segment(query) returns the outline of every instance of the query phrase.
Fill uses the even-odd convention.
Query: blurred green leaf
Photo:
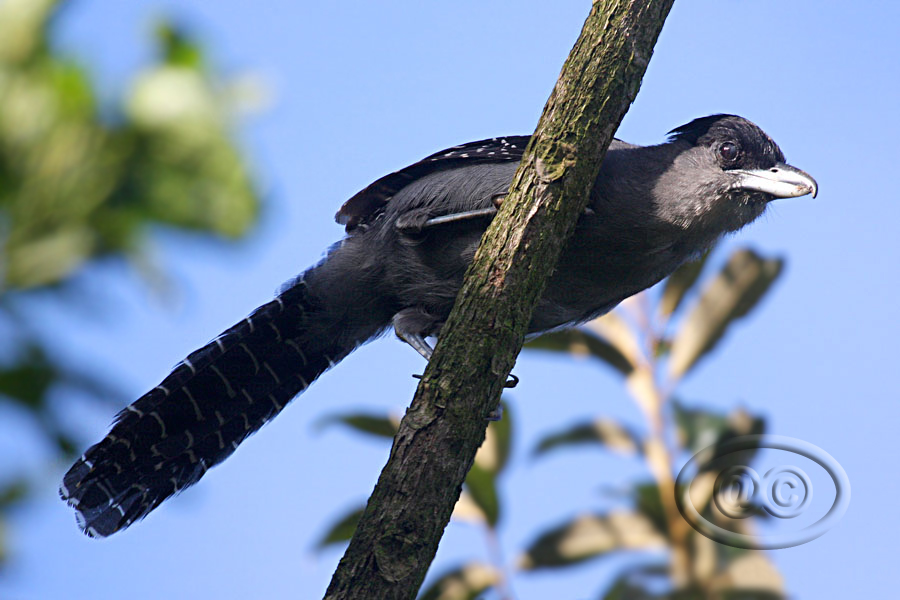
[[[719,435],[711,451],[714,454],[726,443],[737,437],[752,435],[760,435],[766,432],[766,422],[764,417],[754,416],[739,408],[729,413],[726,427]],[[754,459],[759,447],[735,452],[731,452],[717,459],[705,467],[706,470],[713,470],[720,471],[735,465],[748,465]],[[701,456],[699,460],[702,464],[706,460]]]
[[[709,251],[697,260],[689,262],[683,264],[666,279],[663,287],[663,291],[658,306],[658,311],[662,317],[668,318],[678,309],[685,296],[695,284],[700,275],[709,255]]]
[[[646,517],[653,525],[656,531],[668,538],[668,524],[661,498],[659,488],[655,482],[650,483],[644,483],[636,485],[633,490],[633,496],[636,510],[642,515]]]
[[[726,518],[721,521],[717,521],[715,516],[708,508],[704,513],[704,518],[710,519],[713,523],[736,533],[750,535],[757,533],[754,529],[751,519],[741,520]],[[723,544],[715,543],[715,554],[718,568],[729,564],[748,553],[757,552],[754,550],[734,547]]]
[[[617,578],[613,584],[603,596],[603,600],[653,600],[654,596],[641,586],[631,583],[626,574]]]
[[[464,495],[453,512],[457,518],[472,520],[476,515],[492,528],[496,526],[500,517],[501,505],[497,490],[497,478],[506,465],[511,448],[512,431],[514,423],[513,413],[507,402],[501,402],[502,418],[498,421],[489,422],[484,442],[476,454],[474,463],[465,480]]]
[[[480,562],[472,562],[451,570],[443,574],[419,595],[419,600],[475,600],[481,594],[490,589],[500,581],[500,575],[494,567]]]
[[[633,369],[631,362],[614,346],[600,336],[583,329],[567,329],[544,334],[537,338],[526,343],[525,348],[533,350],[539,350],[571,353],[576,355],[591,356],[604,362],[625,376],[629,375]]]
[[[655,565],[654,564],[625,569],[617,578],[603,597],[603,600],[664,600],[664,596],[651,593],[643,583],[648,583],[648,579],[657,579],[668,576],[668,565]]]
[[[40,347],[34,345],[30,345],[22,350],[22,355],[10,366],[0,366],[0,394],[33,410],[39,410],[43,405],[46,397],[46,393],[52,384],[60,379],[60,372],[47,359],[46,355]]]
[[[53,436],[55,444],[61,455],[68,457],[74,457],[79,451],[80,443],[63,433],[58,433]]]
[[[717,597],[730,600],[782,600],[785,596],[783,577],[764,553],[760,551],[748,551],[726,565],[716,575],[710,582],[709,591]]]
[[[703,453],[698,455],[698,462],[706,468],[722,469],[732,465],[747,464],[752,460],[758,449],[751,449],[730,453],[715,460],[713,464],[706,464],[719,448],[736,437],[763,434],[766,429],[766,421],[764,417],[753,415],[741,408],[734,409],[726,415],[703,409],[686,407],[680,402],[676,401],[672,403],[675,420],[678,428],[679,440],[684,448],[692,454]]]
[[[642,442],[639,436],[612,419],[600,418],[590,422],[578,424],[563,431],[545,436],[539,442],[533,453],[536,457],[542,455],[552,450],[574,445],[597,444],[601,445],[616,453],[627,455],[636,455],[640,450]]]
[[[784,600],[789,597],[783,594],[764,590],[756,589],[727,589],[721,591],[717,597],[723,600]],[[685,600],[694,600],[698,597],[695,595],[690,597],[686,597]]]
[[[762,298],[781,272],[784,263],[783,259],[764,259],[750,249],[736,250],[719,274],[707,287],[673,338],[669,362],[669,372],[674,379],[683,377],[706,354],[714,348],[730,324],[748,314]]]
[[[667,542],[647,517],[639,513],[622,511],[605,514],[592,514],[584,515],[542,533],[528,548],[519,561],[520,568],[527,570],[575,564],[616,550],[646,550],[664,548]]]
[[[186,32],[171,22],[163,21],[157,24],[156,35],[161,47],[163,59],[167,64],[200,69],[203,65],[203,53],[201,48],[188,36]]]
[[[677,429],[680,445],[690,452],[695,453],[715,442],[728,425],[727,416],[723,414],[708,411],[704,409],[689,408],[680,401],[676,399],[671,402],[674,419]]]
[[[589,322],[584,326],[587,330],[597,334],[614,348],[627,362],[630,368],[629,372],[624,374],[633,379],[636,370],[646,366],[644,347],[640,339],[639,334],[630,319],[625,317],[626,311],[620,308],[609,312]],[[635,302],[643,293],[628,299],[623,303]]]
[[[12,482],[5,485],[0,491],[0,509],[4,509],[12,505],[17,503],[27,496],[30,489],[27,479],[25,477],[21,477]]]
[[[5,485],[0,491],[0,568],[8,558],[8,549],[6,545],[6,521],[3,515],[13,506],[23,500],[31,490],[27,477],[21,477],[5,484]]]
[[[651,565],[626,570],[620,574],[603,597],[603,600],[701,600],[709,598],[735,600],[782,600],[786,596],[774,590],[780,586],[780,577],[771,565],[764,565],[756,560],[740,565],[733,572],[731,566],[727,565],[710,581],[700,583],[696,581],[678,589],[666,589],[669,585],[668,581],[669,569],[668,565]],[[726,588],[729,585],[744,586],[750,583],[749,587]],[[660,592],[650,590],[661,587]]]
[[[500,515],[500,504],[496,488],[495,474],[488,470],[482,468],[476,463],[472,467],[467,475],[465,482],[465,488],[474,504],[482,514],[487,524],[493,528],[498,522]]]
[[[500,474],[506,466],[511,449],[513,426],[515,421],[513,411],[507,402],[501,401],[502,416],[500,420],[490,422],[487,429],[485,440],[475,456],[475,465],[495,476]]]
[[[322,430],[333,425],[342,425],[359,432],[390,439],[396,435],[399,424],[396,419],[386,416],[362,413],[351,413],[347,414],[337,414],[327,415],[317,421],[316,428]]]
[[[343,542],[349,541],[352,537],[357,527],[359,521],[365,509],[365,505],[362,505],[346,514],[341,518],[334,522],[316,544],[316,548],[320,550],[330,545]]]

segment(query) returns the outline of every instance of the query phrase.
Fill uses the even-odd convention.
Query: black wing
[[[336,221],[346,226],[346,231],[350,232],[361,225],[370,222],[380,214],[390,199],[400,190],[413,181],[431,173],[474,164],[516,161],[520,161],[531,136],[509,136],[507,137],[486,139],[452,147],[433,154],[403,169],[380,178],[346,201],[335,216]]]

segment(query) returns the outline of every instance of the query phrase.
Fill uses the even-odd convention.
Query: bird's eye
[[[718,151],[719,155],[725,163],[733,163],[738,158],[739,152],[738,146],[732,142],[724,142],[719,146]]]

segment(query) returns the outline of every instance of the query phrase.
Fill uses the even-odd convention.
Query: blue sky
[[[770,432],[800,438],[826,450],[843,465],[854,488],[849,511],[832,531],[807,545],[771,553],[793,598],[892,596],[899,519],[890,502],[898,495],[896,425],[900,420],[894,352],[900,335],[897,314],[900,204],[895,180],[900,136],[900,43],[896,34],[900,5],[880,2],[858,10],[833,2],[678,0],[666,24],[638,96],[617,136],[638,144],[659,143],[671,128],[708,113],[738,113],[758,123],[778,142],[790,162],[817,177],[820,195],[778,202],[761,220],[726,241],[725,249],[746,245],[787,258],[787,270],[767,299],[684,384],[683,398],[723,409],[739,403],[768,417]],[[313,263],[343,234],[332,215],[344,200],[378,177],[456,142],[531,132],[590,6],[585,2],[305,2],[83,0],[72,5],[61,24],[60,41],[99,69],[99,82],[111,94],[149,57],[149,25],[158,14],[176,15],[192,25],[225,71],[256,73],[271,88],[273,104],[246,122],[239,133],[265,189],[267,206],[259,227],[246,242],[234,248],[160,231],[150,239],[155,259],[172,275],[176,293],[160,297],[124,266],[109,265],[82,278],[91,299],[81,307],[35,306],[44,330],[57,336],[61,355],[104,373],[135,398],[158,382],[178,360],[269,299],[280,284]],[[55,495],[65,464],[46,466],[46,450],[31,441],[26,421],[9,416],[16,443],[0,445],[6,455],[40,468],[39,498],[16,514],[8,532],[15,557],[0,582],[2,598],[321,597],[342,551],[314,554],[309,548],[330,521],[367,496],[386,457],[387,445],[334,430],[317,433],[312,425],[323,415],[353,409],[402,411],[412,395],[422,359],[392,338],[370,343],[338,366],[199,484],[124,533],[98,543],[79,534],[70,511]],[[521,458],[539,435],[601,412],[632,424],[642,422],[616,377],[583,361],[525,354],[515,369],[522,382],[512,395],[519,454],[501,488],[508,505],[501,541],[511,560],[540,529],[598,505],[598,482],[624,483],[643,473],[640,465],[596,452],[574,452],[534,463]],[[625,559],[614,559],[554,573],[523,575],[514,581],[518,598],[596,597]],[[487,553],[477,529],[457,523],[448,528],[434,568]],[[85,446],[103,437],[113,411],[61,397],[69,401]]]

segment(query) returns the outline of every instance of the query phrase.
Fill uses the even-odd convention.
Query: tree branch
[[[486,416],[497,406],[504,383],[522,346],[532,311],[587,200],[607,147],[638,90],[659,33],[674,0],[595,0],[580,36],[564,66],[502,207],[484,236],[411,405],[400,426],[391,453],[348,548],[337,569],[326,594],[326,599],[413,599],[424,578],[486,430]]]

